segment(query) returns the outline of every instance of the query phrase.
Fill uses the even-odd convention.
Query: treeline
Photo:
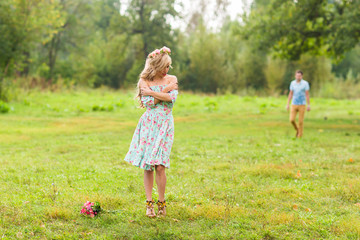
[[[306,5],[296,1],[253,1],[249,12],[239,20],[231,20],[225,10],[230,1],[216,1],[217,7],[214,16],[221,21],[221,28],[212,30],[203,16],[207,10],[207,1],[198,0],[198,8],[187,13],[186,19],[175,0],[131,0],[127,1],[109,0],[1,0],[0,8],[0,97],[6,101],[6,87],[16,81],[29,86],[39,83],[51,85],[60,82],[69,85],[83,85],[93,87],[108,86],[114,88],[125,88],[134,86],[144,65],[145,57],[154,49],[166,45],[172,49],[173,67],[171,74],[177,75],[183,89],[202,92],[221,93],[254,94],[260,92],[268,94],[282,94],[286,92],[296,69],[303,69],[304,79],[308,80],[316,93],[329,97],[357,97],[360,79],[360,62],[359,31],[346,38],[338,39],[327,32],[336,32],[326,27],[335,24],[348,30],[359,29],[358,13],[351,9],[359,9],[359,1],[330,1],[308,0]],[[174,21],[186,24],[181,28],[173,28]],[[333,43],[337,49],[325,48]],[[292,13],[298,20],[293,21]],[[304,33],[294,37],[295,33]],[[299,19],[304,15],[306,20]]]

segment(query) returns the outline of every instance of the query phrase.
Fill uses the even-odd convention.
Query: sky
[[[192,12],[198,7],[198,2],[201,0],[176,0],[175,9],[182,13],[185,17],[182,19],[171,19],[170,22],[174,28],[179,28],[185,30],[186,26],[186,22],[188,21],[190,17]],[[241,18],[237,15],[242,13],[248,10],[252,0],[229,0],[229,5],[226,10],[230,16],[232,20],[237,19]],[[203,17],[206,23],[208,28],[215,30],[220,27],[221,23],[220,19],[214,18],[214,12],[216,5],[216,0],[205,0],[207,4],[207,10]],[[128,0],[119,0],[122,7],[119,11],[124,13],[127,7]],[[180,6],[180,2],[184,6],[182,7]]]
[[[241,18],[238,15],[243,13],[248,10],[252,1],[253,0],[229,0],[229,5],[226,10],[227,12],[230,16],[232,20]],[[205,0],[207,3],[208,9],[204,16],[205,22],[206,22],[208,27],[211,28],[215,29],[221,26],[219,19],[214,18],[214,14],[213,13],[216,7],[216,0]],[[182,9],[178,4],[176,8],[176,9],[185,13],[185,22],[186,20],[186,16],[187,12],[188,14],[195,9],[196,9],[199,0],[193,1],[195,0],[178,0],[177,3],[182,3],[183,7]],[[178,21],[175,21],[171,23],[175,26],[173,27],[178,27],[183,28],[182,24]]]

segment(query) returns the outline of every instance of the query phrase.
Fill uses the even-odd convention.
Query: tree
[[[333,58],[339,60],[345,52],[355,47],[360,40],[360,1],[344,0],[333,1],[331,0],[304,0],[300,1],[288,0],[273,0],[266,4],[258,4],[255,9],[252,9],[249,15],[243,17],[245,24],[243,31],[245,37],[255,43],[255,47],[274,51],[275,55],[292,60],[296,60],[300,58],[301,54],[306,53],[313,55],[325,55]]]
[[[28,60],[30,50],[34,48],[36,43],[41,42],[45,44],[47,42],[51,39],[53,35],[57,33],[59,29],[64,23],[59,11],[59,6],[55,3],[51,3],[47,1],[37,0],[30,1],[20,0],[2,0],[0,3],[0,84],[0,98],[5,98],[2,93],[1,89],[3,78],[13,69],[21,71]]]
[[[147,57],[148,53],[156,48],[161,47],[165,45],[173,47],[174,42],[173,39],[173,33],[169,19],[174,18],[179,16],[178,12],[174,9],[175,0],[131,0],[127,9],[128,14],[130,19],[129,32],[132,35],[140,35],[142,42],[142,55],[145,59]]]
[[[46,62],[49,68],[48,76],[47,74],[46,78],[51,80],[54,76],[56,64],[59,56],[65,59],[65,61],[68,61],[68,57],[72,51],[81,51],[82,47],[87,39],[89,38],[89,33],[92,33],[89,30],[89,26],[92,26],[90,19],[91,14],[92,10],[91,5],[89,1],[83,0],[56,0],[61,10],[61,14],[63,17],[64,23],[61,27],[43,47],[46,53],[47,58]],[[71,65],[67,67],[71,67]]]

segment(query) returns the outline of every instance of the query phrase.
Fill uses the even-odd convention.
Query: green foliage
[[[195,33],[188,49],[188,55],[190,63],[186,78],[185,87],[192,89],[197,89],[201,90],[205,92],[216,92],[217,88],[218,88],[220,83],[220,79],[226,79],[226,76],[224,74],[224,70],[225,57],[222,51],[220,39],[215,34],[211,33],[207,33],[205,26],[201,24]]]
[[[350,69],[346,77],[347,78],[334,78],[324,82],[319,90],[316,95],[319,96],[329,98],[344,99],[342,98],[356,99],[359,97],[360,87],[360,74],[358,74],[356,78],[353,75],[352,71]]]
[[[37,0],[33,1],[13,0],[2,0],[0,3],[0,83],[0,96],[2,100],[6,99],[2,84],[4,78],[16,70],[18,73],[27,74],[29,70],[29,64],[32,60],[30,56],[30,52],[36,44],[44,44],[48,42],[53,35],[57,33],[63,24],[63,19],[59,11],[59,4],[47,1]]]
[[[197,0],[200,7],[188,13],[184,13],[179,9],[175,0],[168,1],[162,0],[147,1],[143,0],[120,1],[111,0],[89,1],[66,0],[42,1],[5,0],[0,2],[0,98],[5,101],[10,99],[8,87],[1,83],[5,77],[9,77],[15,86],[22,86],[19,82],[27,82],[26,87],[57,88],[62,85],[72,86],[81,85],[93,87],[134,88],[149,52],[165,45],[172,49],[173,68],[169,73],[177,76],[182,89],[193,91],[219,94],[234,93],[241,95],[272,94],[286,94],[296,69],[304,70],[306,78],[311,84],[312,93],[317,94],[324,85],[335,84],[346,79],[350,68],[355,80],[360,72],[360,61],[359,46],[345,54],[358,43],[359,5],[359,1],[332,1],[322,0],[296,1],[286,0],[276,1],[254,0],[249,11],[245,15],[243,21],[231,20],[223,7],[227,5],[228,1],[215,1],[218,7],[214,13],[223,15],[222,26],[214,30],[205,21],[206,17],[198,10],[207,8],[205,1]],[[172,24],[175,21],[188,25],[177,30]],[[189,18],[182,18],[185,14],[190,14]],[[339,61],[331,62],[330,57]]]
[[[37,70],[37,75],[42,78],[49,78],[50,73],[50,69],[48,65],[45,63],[44,63],[38,67]]]
[[[333,58],[339,60],[343,54],[356,46],[360,40],[360,35],[358,31],[360,28],[360,2],[344,0],[339,1],[317,0],[302,1],[284,0],[281,1],[273,0],[265,4],[266,3],[262,3],[255,5],[250,14],[244,18],[246,24],[243,32],[245,36],[256,44],[254,46],[259,47],[265,50],[273,49],[275,54],[283,58],[294,60],[298,60],[302,54],[307,53],[314,55],[325,55]]]
[[[352,50],[346,53],[344,57],[343,61],[340,62],[332,67],[333,71],[336,75],[336,76],[345,78],[350,70],[351,70],[354,77],[356,77],[360,72],[360,46],[357,46]]]
[[[109,112],[114,110],[114,106],[112,105],[105,106],[103,105],[93,105],[92,110],[93,111],[109,111]]]
[[[266,77],[268,88],[270,92],[270,94],[275,95],[278,93],[279,89],[281,89],[282,81],[284,77],[286,69],[286,64],[285,60],[275,59],[269,56],[267,58],[267,64],[265,68],[264,73]]]
[[[13,1],[7,0],[3,0],[0,4],[0,19],[1,23],[0,32],[1,37],[0,44],[0,66],[1,74],[6,75],[10,70],[16,66],[17,70],[23,71],[23,61],[28,60],[28,51],[33,48],[35,44],[40,43],[44,44],[48,42],[54,34],[56,34],[64,23],[61,15],[59,11],[59,5],[56,3],[51,3],[47,1],[35,0],[37,1],[25,1],[17,0]]]
[[[0,113],[5,113],[9,112],[10,108],[8,104],[0,100]]]

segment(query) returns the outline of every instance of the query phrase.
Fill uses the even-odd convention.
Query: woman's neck
[[[159,76],[161,75],[157,75],[153,80],[155,82],[161,82],[165,80],[166,74],[165,76],[163,75]]]
[[[162,85],[163,83],[166,84],[167,82],[165,78],[167,76],[156,76],[152,81],[148,81],[152,83],[149,85]]]

